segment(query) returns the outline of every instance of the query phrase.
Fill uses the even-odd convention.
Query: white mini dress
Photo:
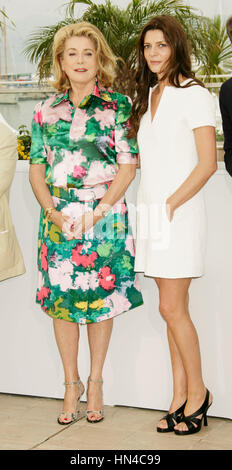
[[[199,161],[193,129],[204,126],[216,126],[215,109],[214,100],[208,90],[196,84],[184,89],[183,86],[189,79],[182,83],[181,89],[171,86],[165,87],[155,115],[152,122],[150,104],[151,94],[154,88],[150,88],[148,109],[142,118],[138,134],[138,139],[141,167],[141,177],[137,197],[137,225],[135,271],[142,272],[147,276],[169,278],[198,277],[204,275],[204,267],[207,227],[206,213],[203,188],[194,196],[175,210],[173,220],[169,221],[166,210],[166,200],[174,193],[190,174]]]

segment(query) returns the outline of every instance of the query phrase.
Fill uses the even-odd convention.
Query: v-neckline
[[[149,100],[149,110],[150,124],[152,125],[156,119],[158,112],[160,108],[165,90],[167,87],[166,85],[163,90],[157,107],[155,113],[152,118],[151,104],[151,100],[152,94],[155,89],[158,85],[158,84],[151,88],[150,87]]]
[[[159,102],[155,113],[153,117],[152,118],[151,105],[151,97],[154,90],[158,85],[157,83],[154,87],[150,88],[149,95],[149,107],[148,105],[149,112],[149,116],[150,124],[152,125],[155,121],[157,117],[157,115],[160,109],[161,104],[162,104],[164,92],[165,92],[166,88],[176,88],[170,85],[165,85]],[[187,82],[187,81],[192,80],[191,78],[187,78],[180,84],[181,86]]]

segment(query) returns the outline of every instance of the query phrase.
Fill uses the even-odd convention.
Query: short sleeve
[[[207,89],[199,85],[192,85],[191,87],[185,88],[185,92],[189,94],[184,97],[185,101],[184,105],[187,122],[189,126],[192,130],[199,127],[210,126],[216,127],[216,111],[215,102],[213,97]]]
[[[137,144],[136,139],[132,138],[128,138],[128,133],[130,128],[129,119],[130,117],[132,104],[130,99],[128,96],[120,95],[120,98],[118,100],[118,108],[116,113],[115,126],[115,143],[116,159],[117,163],[122,164],[137,164],[138,148]]]
[[[38,103],[35,108],[34,110],[31,127],[32,140],[31,144],[30,155],[30,164],[44,164],[47,162],[45,146],[44,145],[43,136],[42,113],[42,108],[41,103]]]

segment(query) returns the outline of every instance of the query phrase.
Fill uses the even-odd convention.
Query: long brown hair
[[[195,73],[192,71],[188,40],[184,30],[180,23],[174,17],[167,15],[161,15],[153,18],[145,25],[138,38],[137,51],[137,69],[135,73],[135,95],[130,122],[130,128],[129,137],[136,137],[142,115],[147,111],[148,105],[148,101],[149,87],[154,87],[158,82],[157,75],[150,71],[144,56],[144,41],[147,31],[152,30],[161,30],[165,38],[171,49],[171,55],[163,75],[162,80],[168,78],[171,85],[179,88],[181,85],[179,81],[180,76],[193,79],[182,87],[185,88],[197,84],[205,87],[203,83],[195,77]]]

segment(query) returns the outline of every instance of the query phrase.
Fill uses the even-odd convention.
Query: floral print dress
[[[96,83],[93,93],[83,99],[76,109],[69,98],[69,91],[48,98],[36,106],[32,121],[32,143],[30,155],[30,164],[46,164],[46,175],[45,180],[49,188],[55,208],[75,220],[85,213],[94,210],[108,189],[119,169],[119,163],[135,164],[137,156],[137,145],[135,141],[127,139],[128,124],[131,108],[130,100],[124,95],[99,87]],[[129,222],[126,202],[123,197],[109,212],[79,239],[67,240],[64,233],[54,224],[45,217],[44,211],[41,207],[38,242],[38,284],[36,300],[44,311],[52,317],[82,324],[97,322],[108,319],[141,305],[143,301],[137,275],[134,271],[134,242]]]

